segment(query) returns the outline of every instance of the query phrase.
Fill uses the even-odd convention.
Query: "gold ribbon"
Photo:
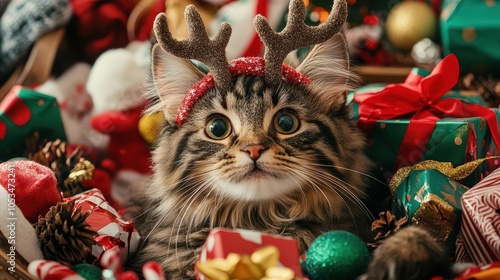
[[[66,187],[70,186],[74,184],[80,183],[85,180],[90,180],[93,178],[93,174],[95,169],[95,166],[89,161],[82,158],[74,167],[71,171],[67,179],[64,180],[64,184]]]
[[[451,162],[442,162],[431,160],[424,161],[411,166],[399,168],[392,178],[389,184],[390,189],[393,194],[395,193],[397,187],[407,178],[412,170],[421,170],[434,169],[451,178],[455,180],[461,180],[465,178],[471,174],[480,164],[487,160],[500,158],[500,156],[494,156],[485,158],[472,161],[464,164],[454,168]]]
[[[211,280],[251,279],[291,280],[295,279],[295,272],[289,268],[277,266],[279,259],[279,250],[274,246],[271,245],[262,247],[254,252],[251,256],[232,253],[228,254],[227,259],[219,258],[213,259],[202,262],[198,262],[196,265],[196,269],[206,277]]]

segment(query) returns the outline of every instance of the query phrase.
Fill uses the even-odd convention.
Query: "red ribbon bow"
[[[450,54],[437,65],[429,76],[423,77],[412,72],[407,78],[404,83],[387,85],[383,90],[376,94],[363,94],[355,96],[354,101],[359,102],[359,116],[358,125],[361,129],[370,130],[378,120],[387,120],[401,118],[411,118],[398,153],[394,170],[419,162],[422,158],[437,121],[446,117],[456,117],[460,118],[475,117],[481,117],[485,119],[491,131],[493,140],[497,147],[500,147],[500,137],[497,118],[494,111],[477,104],[465,104],[461,99],[453,98],[441,99],[442,96],[448,92],[457,84],[459,75],[459,64],[455,55]]]

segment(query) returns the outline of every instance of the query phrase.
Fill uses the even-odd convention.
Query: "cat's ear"
[[[306,75],[311,81],[309,85],[312,92],[319,95],[324,104],[331,108],[339,108],[345,105],[347,98],[347,92],[350,88],[350,83],[357,80],[357,76],[350,71],[349,57],[346,40],[341,31],[329,40],[314,47],[297,69],[301,73]]]
[[[157,44],[153,47],[152,54],[152,73],[154,85],[156,92],[160,99],[159,103],[154,105],[155,109],[163,111],[166,121],[173,125],[174,125],[178,109],[183,99],[194,84],[195,84],[203,78],[204,74],[188,60],[177,57],[165,51]]]

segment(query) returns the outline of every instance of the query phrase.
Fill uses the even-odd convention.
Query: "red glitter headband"
[[[185,96],[178,110],[176,119],[178,126],[181,126],[186,120],[192,108],[197,100],[210,89],[214,87],[214,79],[212,74],[208,73],[205,77],[193,86]],[[265,60],[261,57],[244,57],[233,60],[229,64],[231,76],[241,75],[243,74],[250,75],[265,76]],[[307,85],[311,82],[309,78],[296,70],[290,66],[283,64],[282,67],[282,79],[294,83]]]

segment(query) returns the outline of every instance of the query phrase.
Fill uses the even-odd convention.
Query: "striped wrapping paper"
[[[500,210],[500,167],[481,181],[462,196],[462,206],[463,212],[460,233],[460,237],[457,243],[456,258],[458,262],[464,262],[471,261],[478,265],[486,265],[500,260],[500,213],[496,211]]]

